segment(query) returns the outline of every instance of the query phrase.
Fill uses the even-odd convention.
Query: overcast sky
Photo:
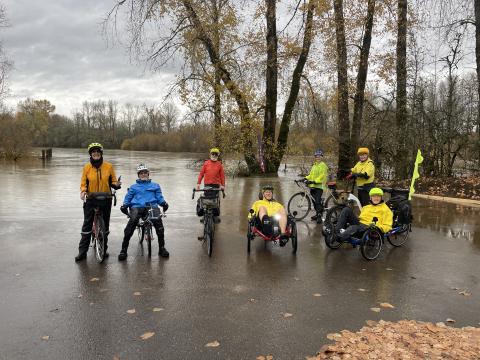
[[[131,102],[140,104],[144,102],[151,104],[160,102],[165,94],[169,83],[174,79],[174,74],[166,72],[154,74],[144,69],[143,65],[130,63],[130,57],[121,45],[108,45],[102,33],[102,21],[113,4],[113,0],[1,0],[5,7],[10,27],[2,30],[0,34],[8,57],[13,61],[14,67],[8,76],[11,95],[7,100],[8,106],[13,106],[20,100],[30,97],[37,99],[47,99],[55,105],[57,113],[70,116],[73,110],[80,108],[84,100],[112,99],[122,103]]]

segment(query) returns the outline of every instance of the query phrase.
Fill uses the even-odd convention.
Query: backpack
[[[411,202],[405,197],[401,195],[397,195],[391,197],[386,203],[393,212],[394,216],[394,225],[407,225],[411,223],[413,218],[412,213],[412,207]]]

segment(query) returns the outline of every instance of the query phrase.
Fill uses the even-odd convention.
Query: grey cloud
[[[159,73],[153,74],[145,69],[145,64],[131,64],[128,53],[122,45],[107,46],[107,42],[102,33],[102,22],[114,2],[109,1],[87,0],[58,0],[54,1],[22,0],[3,0],[11,26],[0,33],[6,51],[14,63],[14,69],[10,75],[10,85],[13,96],[8,100],[12,104],[25,97],[46,98],[56,105],[58,112],[69,115],[72,109],[80,106],[82,101],[103,98],[115,99],[121,102],[158,102],[166,92],[168,83],[174,80],[175,64],[171,64]]]

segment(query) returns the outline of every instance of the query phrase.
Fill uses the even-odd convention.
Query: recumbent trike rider
[[[251,247],[251,243],[256,236],[260,237],[266,242],[271,241],[283,247],[290,241],[292,245],[292,253],[295,254],[297,250],[297,231],[295,219],[296,212],[288,216],[284,207],[273,198],[273,187],[269,185],[263,187],[259,195],[259,200],[255,201],[250,210],[248,215],[247,252],[250,253]]]

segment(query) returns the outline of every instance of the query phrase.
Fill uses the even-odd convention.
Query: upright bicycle
[[[294,180],[295,184],[302,190],[292,195],[288,202],[287,207],[288,215],[293,216],[296,221],[304,220],[315,205],[315,201],[310,193],[310,189],[308,186],[308,180],[302,179],[298,180]],[[323,210],[326,213],[330,207],[337,205],[342,195],[345,191],[341,190],[337,191],[336,181],[327,182],[327,189],[325,192],[325,198]],[[292,214],[296,211],[296,215]],[[321,213],[323,219],[323,213],[322,214]]]
[[[107,234],[102,212],[99,206],[94,207],[94,216],[92,228],[91,240],[91,244],[94,249],[95,256],[98,263],[102,263],[104,261],[106,252],[106,238]],[[85,202],[87,199],[93,200],[104,201],[113,198],[114,200],[114,206],[116,206],[116,190],[113,188],[112,193],[106,192],[95,192],[87,193],[84,200]],[[120,181],[121,177],[120,175],[118,179]]]
[[[147,203],[147,211],[145,215],[140,219],[137,225],[137,231],[139,242],[142,246],[143,250],[143,242],[145,241],[147,248],[148,257],[151,257],[152,251],[152,243],[155,238],[153,230],[154,226],[153,221],[154,221],[163,217],[166,217],[165,213],[157,207],[152,207],[151,204]]]
[[[218,188],[208,187],[208,186],[198,190],[193,189],[192,198],[193,200],[195,196],[195,192],[202,192],[205,194],[200,197],[199,206],[203,217],[202,220],[204,227],[203,232],[203,236],[197,238],[202,241],[206,243],[208,256],[211,257],[213,250],[213,246],[215,230],[215,221],[214,217],[216,213],[220,208],[220,200],[218,194],[221,190],[224,199],[225,195],[224,191]]]

